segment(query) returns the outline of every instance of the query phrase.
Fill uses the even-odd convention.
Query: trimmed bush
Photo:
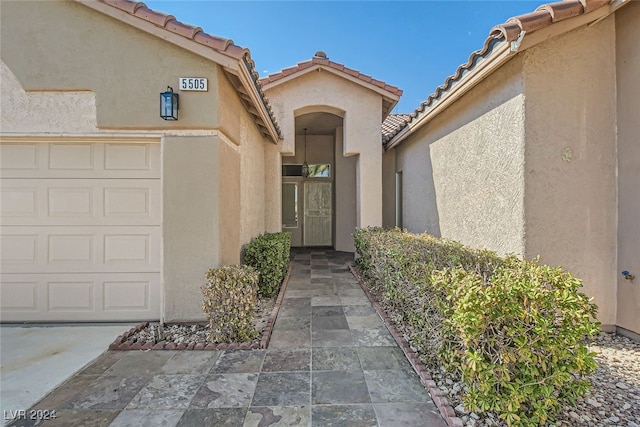
[[[492,252],[469,249],[458,243],[425,235],[415,235],[396,229],[387,231],[375,228],[357,231],[355,237],[356,249],[360,256],[359,267],[372,287],[392,308],[392,317],[404,325],[412,345],[417,348],[423,361],[432,367],[441,364],[461,378],[468,387],[462,398],[466,409],[480,412],[493,411],[510,425],[539,425],[553,419],[553,414],[586,392],[591,384],[583,377],[597,368],[593,356],[582,343],[583,339],[598,334],[599,324],[594,321],[597,308],[585,295],[578,292],[581,282],[569,273],[513,256],[502,258]]]
[[[246,245],[244,249],[244,259],[245,263],[255,268],[259,273],[258,291],[261,296],[268,297],[272,297],[278,293],[280,285],[286,274],[290,257],[291,234],[288,232],[280,232],[278,233],[267,233],[259,236]]]
[[[243,342],[256,338],[258,333],[253,322],[254,313],[257,303],[258,281],[258,272],[250,266],[243,266],[231,265],[209,270],[206,274],[207,283],[201,288],[204,296],[203,305],[203,311],[207,314],[209,321],[208,340],[214,343],[229,342]]]

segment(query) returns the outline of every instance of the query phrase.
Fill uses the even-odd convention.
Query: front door
[[[304,230],[303,234],[304,246],[332,246],[332,182],[308,181],[304,183]]]

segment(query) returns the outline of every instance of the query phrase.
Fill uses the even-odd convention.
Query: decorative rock
[[[628,390],[629,388],[630,387],[626,384],[621,382],[617,382],[615,385],[616,387],[624,390]]]
[[[591,398],[587,398],[585,402],[592,406],[598,408],[602,406],[602,404],[596,400]]]
[[[467,412],[462,404],[459,405],[455,407],[455,409],[456,412],[462,414],[468,414],[468,412]]]

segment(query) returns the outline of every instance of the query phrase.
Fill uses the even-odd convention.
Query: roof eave
[[[630,0],[615,0],[610,4],[590,12],[560,21],[529,34],[522,34],[521,42],[517,44],[503,40],[476,66],[468,70],[468,74],[459,81],[453,84],[452,88],[415,118],[406,125],[384,145],[385,151],[397,146],[405,140],[412,134],[438,115],[453,103],[516,55],[551,38],[588,24],[595,24],[613,13],[619,8],[630,2]]]
[[[262,84],[263,89],[266,91],[285,83],[303,76],[314,71],[320,70],[329,72],[339,77],[350,81],[375,92],[381,95],[383,98],[387,99],[395,105],[401,97],[397,94],[362,80],[356,77],[322,64],[314,64],[304,69],[293,73],[292,73],[272,82],[267,82]]]
[[[230,72],[238,77],[246,91],[254,108],[257,112],[250,109],[248,105],[244,103],[250,115],[261,120],[256,121],[256,125],[264,136],[270,139],[273,143],[277,144],[281,138],[277,125],[271,118],[266,105],[262,100],[258,89],[252,80],[250,71],[247,67],[244,60],[246,50],[238,48],[231,50],[228,54],[196,42],[167,30],[112,6],[95,0],[74,0],[92,9],[116,19],[198,55],[219,64],[226,72]]]

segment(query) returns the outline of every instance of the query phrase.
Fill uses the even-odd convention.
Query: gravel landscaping
[[[208,344],[207,337],[207,324],[165,324],[162,328],[159,322],[150,323],[144,328],[136,332],[127,339],[134,342],[155,344],[162,341],[167,343],[184,344]],[[259,298],[255,312],[253,322],[259,334],[258,336],[252,343],[260,343],[264,331],[268,323],[269,318],[274,308],[276,301],[276,297],[271,298]]]

